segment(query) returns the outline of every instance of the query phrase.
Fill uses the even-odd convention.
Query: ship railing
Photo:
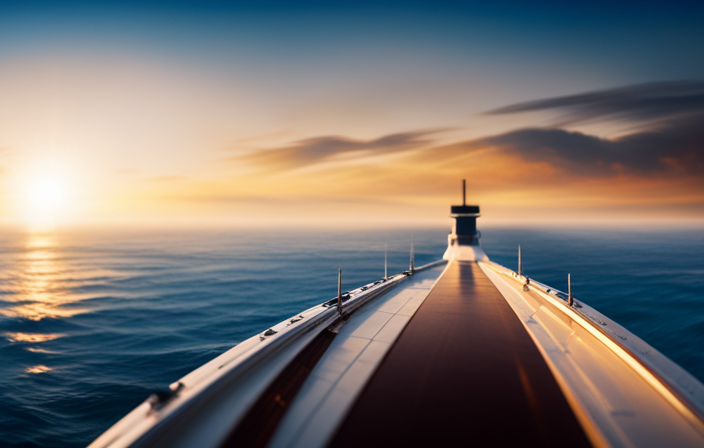
[[[524,284],[524,290],[534,290],[541,295],[561,299],[562,312],[575,318],[577,323],[589,331],[590,329],[606,338],[615,353],[629,364],[639,366],[639,375],[655,386],[665,398],[677,408],[704,435],[704,388],[700,382],[686,371],[663,355],[644,341],[584,302],[578,302],[573,296],[573,305],[569,305],[568,294],[526,276],[521,275],[495,262],[485,261],[487,267],[516,281]]]
[[[309,341],[325,329],[331,328],[359,308],[419,272],[447,263],[446,259],[433,262],[387,278],[381,279],[344,293],[342,311],[336,310],[337,297],[295,315],[244,341],[172,384],[167,394],[149,398],[92,443],[90,448],[107,447],[125,447],[137,443],[148,447],[158,434],[188,418],[207,402],[214,399],[224,390],[251,371],[254,366],[288,347],[295,347],[296,352],[302,350],[301,342]],[[151,420],[151,425],[142,425],[146,418]]]

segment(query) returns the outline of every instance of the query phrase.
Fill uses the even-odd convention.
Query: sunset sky
[[[69,223],[122,221],[215,222],[444,222],[451,204],[461,200],[461,179],[467,178],[468,201],[482,205],[483,219],[517,223],[539,220],[704,221],[704,7],[687,4],[590,2],[578,7],[556,2],[466,2],[122,2],[118,5],[73,2],[0,4],[0,219],[13,223],[45,218]]]

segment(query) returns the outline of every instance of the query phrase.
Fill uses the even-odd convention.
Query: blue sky
[[[631,109],[594,116],[589,120],[564,120],[564,116],[578,111],[547,107],[514,113],[487,115],[488,111],[526,102],[654,83],[704,80],[704,7],[696,4],[640,2],[538,3],[403,2],[4,2],[0,7],[0,95],[7,99],[0,113],[0,148],[6,148],[2,210],[8,219],[17,213],[22,180],[55,169],[57,177],[70,178],[75,190],[96,192],[74,200],[84,216],[140,215],[158,201],[158,214],[177,215],[197,209],[205,216],[229,216],[229,209],[256,216],[262,212],[250,203],[274,201],[268,186],[290,185],[291,199],[304,204],[311,216],[341,200],[390,210],[388,214],[413,214],[412,206],[437,211],[453,196],[457,178],[475,175],[479,167],[503,180],[471,183],[478,199],[496,207],[496,216],[509,217],[525,213],[518,204],[534,201],[536,208],[563,207],[568,200],[547,181],[515,174],[517,148],[487,149],[493,156],[465,155],[457,170],[436,166],[438,180],[424,191],[409,189],[423,200],[402,197],[410,187],[400,180],[414,173],[407,166],[413,153],[448,154],[436,148],[511,141],[519,129],[557,129],[611,142],[645,129],[658,130],[677,113],[670,111],[647,122]],[[572,192],[588,190],[577,208],[596,206],[595,197],[616,189],[627,192],[604,215],[612,216],[618,208],[647,215],[648,207],[668,205],[681,215],[699,216],[703,201],[700,181],[690,173],[685,183],[673,170],[688,157],[700,164],[701,154],[657,149],[653,157],[673,169],[648,175],[618,168],[628,157],[607,151],[639,151],[630,144],[608,146],[590,166],[609,164],[609,171],[589,178],[581,171]],[[285,154],[306,154],[306,169],[295,166],[287,172],[251,164]],[[421,143],[406,150],[373,147],[388,136],[430,132]],[[570,179],[569,164],[547,158],[532,160],[543,177]],[[637,196],[649,179],[656,190],[669,192],[655,202]],[[636,95],[672,95],[679,106],[686,98],[668,86]],[[361,189],[352,173],[364,168],[391,174],[370,176]],[[311,177],[342,185],[325,195]],[[569,153],[569,149],[551,147],[530,157]],[[359,142],[360,151],[340,150],[339,141]],[[695,109],[686,106],[687,114],[697,114],[699,87],[694,87]],[[315,142],[317,158],[312,166],[307,142]],[[380,204],[376,190],[389,191]]]

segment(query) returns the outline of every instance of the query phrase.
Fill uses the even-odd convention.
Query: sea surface
[[[85,446],[158,388],[165,386],[247,338],[296,313],[336,295],[338,266],[343,270],[343,289],[349,289],[383,277],[385,244],[388,248],[389,274],[408,268],[410,244],[414,241],[416,266],[441,258],[446,246],[448,228],[343,230],[106,230],[60,231],[42,234],[5,230],[0,237],[0,447],[76,447]],[[482,243],[491,259],[515,270],[517,245],[522,245],[524,273],[558,289],[566,290],[567,274],[571,272],[574,295],[611,317],[704,381],[704,230],[666,229],[655,230],[499,228],[483,228]]]

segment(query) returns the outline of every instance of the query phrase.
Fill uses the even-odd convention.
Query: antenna
[[[571,274],[568,273],[568,306],[573,306],[574,300],[572,293],[571,286]]]
[[[384,270],[385,268],[384,275],[384,279],[385,281],[388,280],[388,272],[387,253],[388,245],[389,244],[385,243],[385,263]]]
[[[462,205],[465,206],[466,206],[466,181],[464,178],[462,181],[462,190],[463,200]]]
[[[520,277],[522,274],[521,252],[521,247],[519,243],[518,248],[518,276]]]
[[[342,304],[341,283],[341,268],[339,268],[338,273],[338,291],[337,310],[339,315],[343,314],[342,313]]]

